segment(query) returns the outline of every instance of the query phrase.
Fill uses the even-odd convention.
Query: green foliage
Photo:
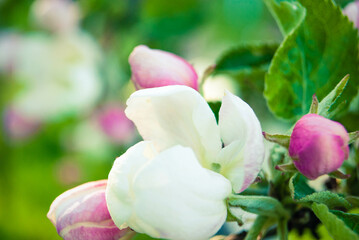
[[[272,217],[277,218],[288,218],[288,213],[283,207],[281,203],[276,199],[271,197],[263,196],[251,196],[237,195],[231,194],[228,200],[228,204],[233,207],[239,207],[244,210],[253,213],[264,216]]]
[[[289,34],[301,24],[304,19],[306,15],[306,9],[301,5],[293,0],[284,1],[282,0],[264,0],[265,3],[275,19],[283,35],[285,36]]]
[[[313,203],[312,205],[312,209],[315,214],[321,221],[327,229],[330,234],[333,238],[334,239],[343,239],[358,240],[359,236],[353,232],[353,230],[349,228],[341,218],[337,217],[337,215],[329,211],[328,207],[327,206],[323,204]],[[356,227],[356,225],[353,226]]]
[[[344,198],[337,194],[327,191],[316,192],[311,188],[307,184],[305,179],[301,174],[296,174],[291,178],[290,182],[290,186],[291,192],[293,199],[299,202],[304,203],[317,203],[324,204],[330,208],[340,207],[349,208],[351,207],[351,204]]]
[[[305,177],[303,175],[299,174],[295,174],[290,180],[289,185],[289,187],[291,191],[292,198],[296,200],[303,198],[315,192],[315,190],[310,187],[307,183],[307,181]]]
[[[340,207],[349,208],[351,207],[351,204],[346,200],[342,197],[337,194],[333,193],[329,191],[324,191],[320,192],[316,192],[301,199],[298,200],[301,202],[312,202],[321,203],[326,205],[330,208]]]
[[[353,196],[348,196],[347,195],[346,200],[351,203],[353,207],[359,207],[359,197]]]
[[[319,104],[318,107],[318,114],[327,118],[331,118],[337,111],[339,106],[344,106],[340,104],[344,102],[339,101],[341,98],[341,96],[347,85],[349,80],[349,75],[346,75],[337,85]]]
[[[267,71],[274,54],[278,47],[278,43],[270,42],[272,43],[250,43],[240,45],[230,49],[223,54],[216,62],[215,68],[212,74],[225,74],[231,77],[236,80],[239,84],[245,88],[249,86],[252,90],[256,90],[262,93],[264,86],[264,76]]]
[[[265,229],[265,225],[271,220],[267,217],[265,216],[257,216],[257,217],[251,228],[247,234],[245,240],[256,240],[263,230],[264,227]]]
[[[341,211],[335,210],[331,210],[330,212],[334,214],[340,219],[352,230],[358,234],[359,234],[359,214],[350,213],[346,213]]]
[[[298,3],[291,1],[282,2],[278,6],[278,1],[272,0],[268,0],[267,5],[274,6],[271,10],[281,27],[287,35],[275,54],[267,75],[265,81],[265,96],[271,110],[279,117],[287,119],[295,119],[308,112],[313,94],[315,93],[319,99],[323,98],[335,87],[339,79],[348,74],[350,74],[352,78],[342,95],[348,101],[345,107],[348,107],[349,103],[357,93],[357,87],[359,83],[358,37],[357,32],[353,27],[352,23],[342,13],[339,7],[330,0],[317,1],[305,0],[298,1],[302,6],[306,8],[306,15],[303,21],[301,14],[288,13],[290,4],[294,10],[298,7]],[[285,16],[289,15],[294,16],[290,19],[295,23],[290,26],[284,25]]]
[[[252,71],[252,68],[263,68],[261,67],[267,68],[274,54],[278,47],[278,44],[274,43],[261,43],[263,44],[257,43],[259,44],[243,44],[231,49],[223,54],[217,61],[215,71],[216,73],[225,72],[236,72],[243,71],[247,69]]]

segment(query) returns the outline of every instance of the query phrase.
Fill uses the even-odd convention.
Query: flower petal
[[[138,45],[132,52],[129,58],[129,62],[132,70],[132,76],[131,78],[137,89],[146,88],[150,88],[171,85],[185,85],[198,90],[198,77],[194,69],[187,61],[176,55],[165,51],[155,49],[151,49],[143,45]]]
[[[130,231],[129,229],[119,230],[111,218],[105,200],[105,191],[107,183],[107,180],[99,180],[101,181],[89,182],[69,190],[57,197],[51,206],[47,216],[55,226],[58,233],[61,237],[67,240],[83,240],[87,239],[100,240],[118,239]]]
[[[150,149],[150,144],[147,142],[140,142],[135,145],[127,150],[127,152],[120,157],[116,159],[112,168],[109,174],[107,186],[106,191],[106,200],[109,211],[112,218],[116,225],[122,228],[127,227],[125,223],[131,216],[133,214],[130,206],[131,206],[133,199],[131,195],[131,189],[132,180],[139,169],[151,158]]]
[[[231,186],[229,181],[219,174],[201,167],[191,149],[178,146],[176,146],[164,151],[160,154],[138,174],[134,182],[134,190],[137,200],[135,204],[136,213],[139,219],[150,224],[159,235],[153,235],[151,236],[171,239],[206,239],[216,233],[225,221],[227,213],[225,199],[231,193]]]
[[[250,106],[238,97],[226,91],[226,95],[223,97],[222,104],[219,114],[219,124],[221,136],[225,146],[221,151],[218,157],[217,162],[221,164],[221,173],[229,179],[231,180],[235,192],[240,192],[244,190],[254,181],[260,170],[264,159],[264,146],[261,127],[259,121]]]
[[[219,133],[219,129],[216,123],[215,116],[206,102],[199,93],[191,88],[184,86],[167,86],[164,87],[140,90],[132,94],[127,103],[126,115],[134,122],[143,138],[147,140],[153,141],[157,150],[160,151],[175,145],[180,145],[192,148],[203,167],[209,168],[214,159],[221,148],[221,142]]]

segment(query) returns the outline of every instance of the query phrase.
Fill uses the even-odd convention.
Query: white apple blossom
[[[109,210],[116,225],[120,227],[129,226],[138,232],[145,233],[153,237],[172,239],[206,239],[215,234],[224,222],[227,215],[226,199],[232,190],[238,193],[247,188],[255,179],[262,165],[264,154],[264,148],[260,124],[252,109],[243,101],[229,92],[223,97],[222,104],[219,114],[219,124],[217,125],[215,117],[209,106],[198,92],[187,86],[167,86],[158,88],[140,90],[131,95],[127,103],[126,115],[135,123],[139,132],[145,141],[138,144],[129,149],[126,153],[117,159],[109,175],[106,197]],[[222,140],[225,145],[222,149]]]

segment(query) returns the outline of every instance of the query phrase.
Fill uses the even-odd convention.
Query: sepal
[[[288,135],[275,134],[271,134],[264,132],[262,132],[263,135],[266,140],[271,142],[276,143],[288,149],[289,147],[290,140],[290,136]]]
[[[275,169],[283,172],[298,172],[298,171],[294,164],[292,163],[288,163],[286,164],[277,165],[275,168]]]

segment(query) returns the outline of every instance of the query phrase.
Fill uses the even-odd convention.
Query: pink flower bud
[[[193,67],[186,61],[180,57],[171,53],[155,49],[151,49],[143,45],[141,45],[134,48],[129,58],[129,62],[131,66],[132,74],[132,79],[137,89],[158,87],[170,85],[185,85],[198,90],[198,77]]]
[[[314,179],[320,176],[337,170],[348,157],[349,151],[348,143],[349,139],[349,135],[344,127],[339,123],[325,118],[316,114],[308,114],[304,116],[296,123],[291,136],[289,148],[289,154],[294,161],[296,168],[309,179]]]
[[[343,10],[343,13],[348,16],[349,20],[353,22],[355,27],[358,28],[359,26],[359,1],[349,3]]]
[[[128,228],[122,230],[118,229],[112,220],[108,210],[105,198],[105,191],[107,184],[107,179],[98,181],[86,183],[65,192],[56,198],[52,204],[48,213],[47,216],[56,228],[59,235],[66,240],[116,240],[118,239],[130,231]]]
[[[120,144],[126,144],[132,141],[135,136],[135,132],[134,125],[131,120],[128,119],[124,112],[124,109],[118,106],[109,104],[99,111],[97,118],[100,124],[101,129],[112,142]]]

